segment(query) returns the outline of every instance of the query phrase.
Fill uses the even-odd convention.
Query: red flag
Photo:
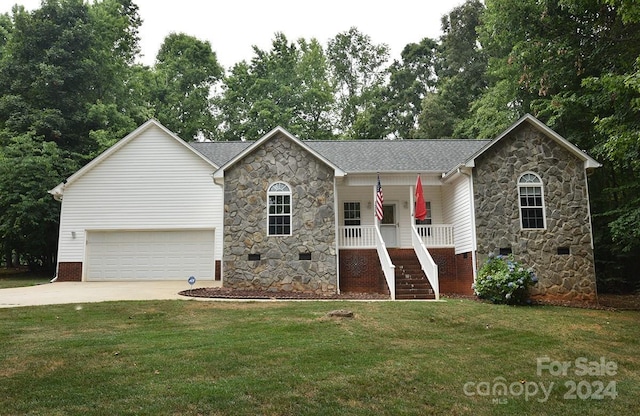
[[[376,218],[380,221],[382,221],[383,217],[383,203],[384,199],[381,185],[379,175],[378,176],[376,191],[375,212],[375,214]]]
[[[415,219],[419,220],[423,220],[426,218],[427,214],[426,204],[424,198],[422,185],[420,175],[418,175],[416,184],[415,195],[416,202],[415,203]]]

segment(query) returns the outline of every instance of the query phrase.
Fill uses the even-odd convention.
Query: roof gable
[[[56,199],[60,199],[64,192],[64,188],[76,181],[99,165],[104,161],[117,152],[139,137],[145,132],[154,127],[159,128],[165,135],[163,136],[170,140],[174,140],[190,152],[210,165],[215,169],[219,168],[216,164],[206,157],[165,127],[155,119],[150,119],[132,132],[107,149],[55,187],[48,192],[53,195]]]
[[[332,162],[311,147],[306,143],[294,136],[283,128],[278,126],[244,149],[234,157],[214,172],[214,179],[220,179],[224,178],[224,172],[236,164],[248,155],[268,141],[279,135],[280,135],[293,142],[299,146],[332,169],[334,170],[334,175],[337,177],[341,177],[347,174]]]
[[[555,141],[579,159],[583,161],[585,169],[602,167],[602,165],[594,159],[544,124],[530,114],[526,114],[508,128],[501,134],[487,144],[467,160],[464,165],[470,168],[475,167],[475,160],[481,155],[517,128],[526,123],[527,123],[542,133],[549,138]]]

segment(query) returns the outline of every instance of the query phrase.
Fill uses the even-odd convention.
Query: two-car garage
[[[85,281],[144,280],[187,280],[189,276],[194,276],[198,279],[213,280],[215,276],[215,234],[213,229],[209,230],[144,230],[122,231],[87,231],[86,236],[85,269]]]

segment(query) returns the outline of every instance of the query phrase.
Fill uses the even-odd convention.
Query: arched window
[[[268,201],[268,235],[291,235],[291,190],[289,186],[282,182],[276,182],[269,187],[267,195]]]
[[[538,175],[529,172],[521,175],[518,181],[519,205],[522,229],[545,229],[544,197],[542,182]]]

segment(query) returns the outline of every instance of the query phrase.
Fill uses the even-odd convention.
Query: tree
[[[92,34],[88,8],[81,0],[66,0],[62,1],[44,1],[41,8],[29,13],[20,7],[14,9],[14,27],[7,43],[0,64],[0,89],[2,93],[0,100],[0,119],[3,127],[17,133],[30,131],[48,141],[54,141],[64,148],[83,151],[90,147],[82,133],[88,131],[80,127],[85,119],[87,95],[95,91],[92,74],[94,69],[90,58]]]
[[[640,131],[640,91],[637,84],[640,49],[640,6],[628,0],[566,0],[544,1],[487,0],[479,38],[490,59],[487,76],[490,81],[488,89],[472,106],[474,113],[464,124],[466,130],[488,138],[526,112],[531,112],[569,140],[604,162],[604,167],[596,171],[590,178],[597,272],[601,288],[634,288],[640,281],[634,271],[635,260],[640,254],[640,245],[637,231],[640,227],[639,199],[640,179],[637,160],[640,153],[638,138]]]
[[[417,43],[411,43],[405,46],[401,54],[401,61],[394,61],[389,69],[389,81],[385,93],[388,104],[388,112],[385,117],[378,116],[387,127],[386,135],[396,138],[413,138],[418,124],[418,117],[422,111],[422,104],[428,92],[432,92],[436,86],[435,61],[438,44],[435,40],[426,38]]]
[[[17,252],[31,264],[50,266],[55,258],[59,205],[45,192],[101,150],[109,137],[124,130],[130,130],[140,118],[136,111],[141,107],[131,103],[128,79],[130,65],[137,52],[137,30],[140,23],[136,6],[129,0],[107,0],[89,5],[80,0],[44,0],[40,8],[30,12],[19,6],[14,7],[12,15],[0,18],[0,152],[3,158],[0,191],[0,228],[4,253]]]
[[[77,169],[78,165],[65,155],[54,142],[44,141],[27,133],[12,138],[0,153],[0,209],[2,213],[0,225],[0,235],[7,266],[12,266],[13,255],[27,262],[32,268],[37,267],[51,268],[55,265],[57,241],[57,234],[60,206],[46,191],[57,184],[60,178],[65,176]]]
[[[474,137],[472,132],[464,124],[473,115],[471,104],[485,92],[487,85],[486,71],[487,65],[487,57],[484,51],[479,45],[477,29],[480,25],[485,6],[478,0],[469,0],[442,17],[441,24],[443,34],[436,49],[433,66],[437,80],[435,90],[429,91],[421,105],[418,121],[419,128],[412,135],[426,138],[465,137]]]
[[[328,74],[326,59],[317,40],[313,39],[309,42],[301,39],[296,43],[290,43],[284,34],[278,32],[273,40],[271,51],[265,51],[254,46],[254,56],[249,65],[244,61],[234,66],[230,75],[225,79],[223,95],[219,101],[219,109],[224,118],[224,129],[223,138],[227,140],[254,139],[258,138],[276,126],[287,128],[291,133],[305,137],[324,139],[332,137],[331,108],[333,97],[331,86],[327,78]]]
[[[374,112],[374,107],[384,84],[387,73],[385,65],[388,60],[389,49],[386,44],[373,45],[370,37],[358,31],[354,26],[349,31],[340,33],[328,42],[327,53],[332,74],[332,78],[337,94],[337,101],[339,117],[337,129],[342,137],[353,138],[358,136],[353,128],[367,122]]]
[[[152,84],[150,88],[151,102],[158,120],[185,140],[192,140],[197,137],[209,139],[215,136],[216,121],[212,112],[211,93],[216,83],[222,78],[223,70],[217,61],[216,54],[212,51],[210,43],[185,34],[177,34],[173,33],[166,37],[158,53],[153,71]]]
[[[298,42],[301,53],[296,70],[301,87],[300,106],[298,113],[298,117],[301,126],[300,133],[302,137],[320,140],[333,138],[333,129],[332,108],[335,101],[334,92],[329,79],[329,71],[327,59],[320,43],[315,38],[308,42],[301,38]]]

